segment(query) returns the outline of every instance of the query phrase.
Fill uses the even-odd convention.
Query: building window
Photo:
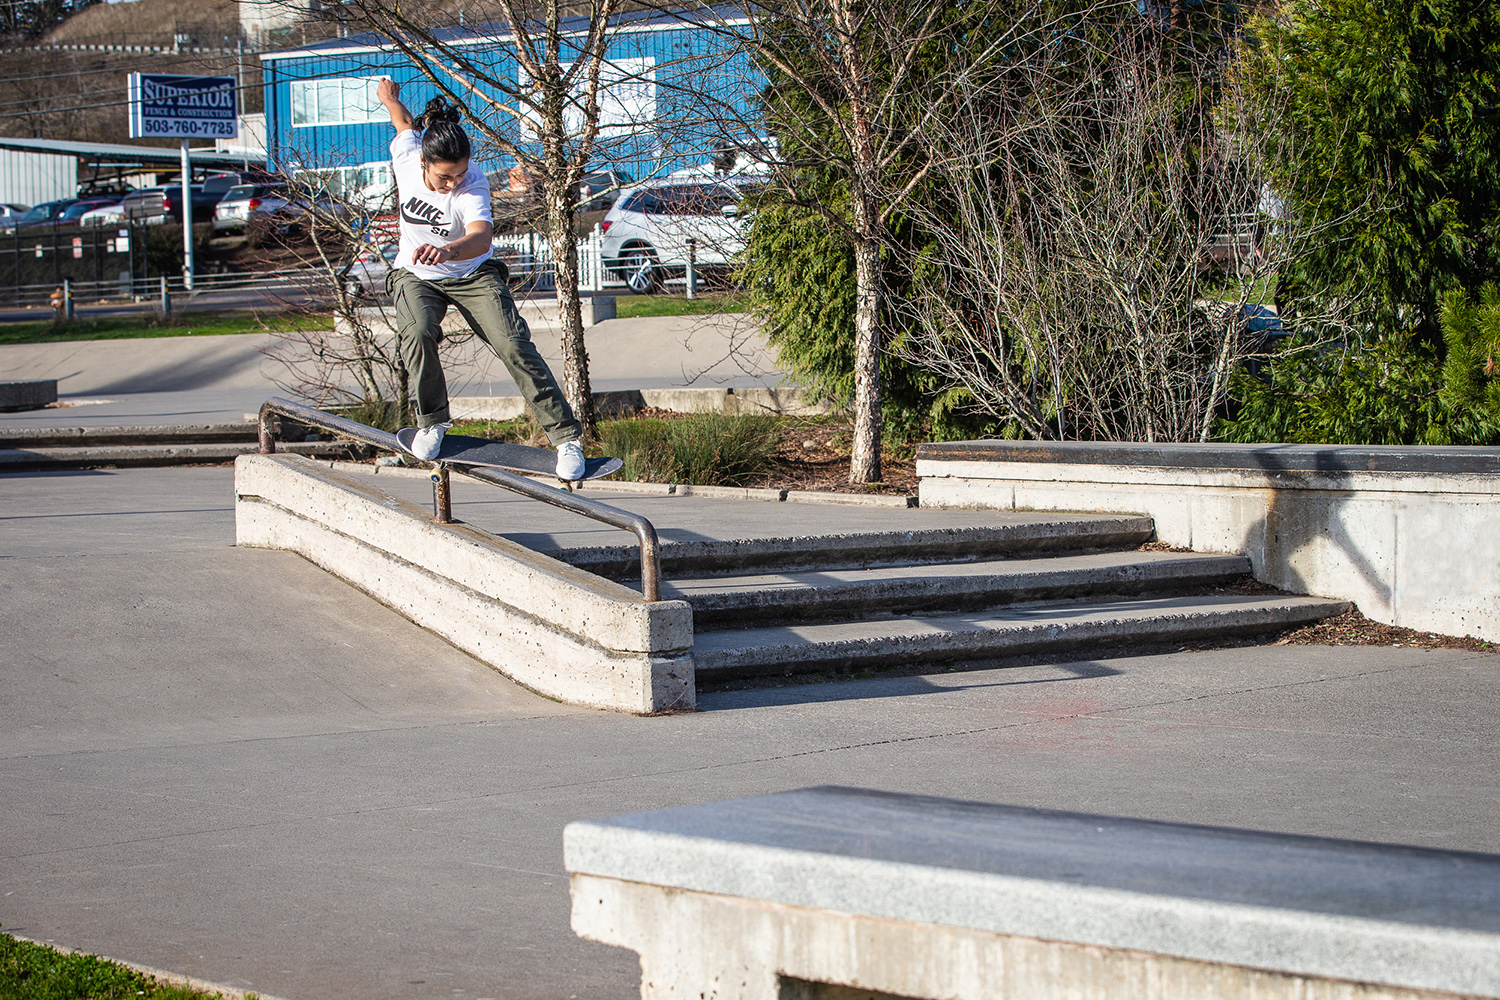
[[[358,124],[381,121],[386,118],[386,112],[376,96],[376,87],[381,77],[363,77],[359,78],[342,78],[291,82],[292,123],[294,127],[327,125]]]

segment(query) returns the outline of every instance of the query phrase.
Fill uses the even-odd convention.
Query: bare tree
[[[921,129],[944,196],[908,208],[932,240],[924,259],[934,275],[905,306],[912,323],[903,356],[969,392],[977,408],[1027,437],[1159,441],[1208,440],[1235,368],[1263,345],[1246,332],[1247,316],[1271,315],[1277,273],[1325,231],[1280,209],[1264,185],[1269,156],[1260,125],[1275,110],[1259,106],[1212,59],[1189,55],[1156,24],[1120,4],[1110,32],[1081,32],[1064,43],[1037,47],[1002,66],[970,67],[948,78],[943,113],[926,116]],[[1339,315],[1318,318],[1337,327]]]
[[[486,26],[475,32],[454,32],[444,9],[406,6],[391,0],[348,0],[327,10],[328,15],[367,27],[389,41],[448,99],[479,110],[473,121],[488,147],[515,160],[542,190],[547,234],[552,250],[563,343],[562,386],[587,438],[597,434],[579,292],[579,261],[573,228],[580,181],[601,152],[601,109],[606,87],[631,77],[616,70],[605,54],[622,0],[543,1],[533,6],[514,0],[493,0],[466,8],[465,20]],[[496,57],[495,47],[472,43],[487,31],[506,34],[514,61]]]
[[[690,6],[692,19],[716,32],[746,53],[752,66],[769,79],[755,108],[722,107],[728,140],[754,146],[756,157],[770,166],[775,197],[820,213],[853,247],[856,289],[853,425],[850,481],[858,484],[881,480],[882,387],[879,362],[886,339],[881,254],[890,217],[907,201],[927,171],[920,148],[913,145],[904,105],[913,97],[913,80],[926,44],[949,26],[943,20],[947,5],[906,0],[880,4],[866,0],[745,0],[727,7],[706,2]],[[833,204],[808,180],[831,169],[848,189],[847,206]],[[892,184],[892,175],[905,170],[905,184]],[[775,143],[757,143],[764,136]]]
[[[275,242],[296,262],[299,278],[283,302],[287,310],[310,317],[331,310],[334,328],[313,321],[279,333],[262,351],[282,369],[272,380],[283,389],[316,405],[361,405],[366,419],[398,427],[412,422],[410,377],[394,334],[395,314],[371,293],[383,279],[384,268],[377,239],[369,242],[373,212],[364,203],[317,185],[314,174],[287,181],[297,195],[278,216],[254,226],[248,238]],[[459,338],[445,339],[441,349],[451,349]]]

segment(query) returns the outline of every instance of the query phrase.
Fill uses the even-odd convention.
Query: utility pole
[[[236,46],[237,62],[237,92],[236,104],[238,109],[243,109],[245,92],[244,85],[243,62],[243,33],[237,40]],[[244,171],[249,172],[248,149],[246,145],[242,145]],[[247,139],[243,136],[239,136],[240,143],[245,144]]]
[[[184,289],[191,293],[194,285],[193,209],[191,187],[191,162],[188,137],[183,137],[181,141],[182,201],[182,214],[184,238],[184,266],[183,271]]]

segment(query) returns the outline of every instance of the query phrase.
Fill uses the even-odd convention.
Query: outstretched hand
[[[377,99],[384,103],[399,101],[400,84],[389,78],[384,78],[378,81],[376,91]]]
[[[413,259],[416,263],[426,265],[437,265],[454,258],[454,254],[450,247],[425,244],[416,248],[413,252]]]

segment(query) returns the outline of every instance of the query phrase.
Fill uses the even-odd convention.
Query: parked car
[[[4,220],[16,218],[28,211],[31,206],[9,203],[0,203],[0,226],[4,226]]]
[[[122,196],[98,196],[82,198],[66,208],[58,217],[58,221],[63,222],[81,224],[84,216],[90,212],[121,205]]]
[[[241,185],[229,190],[214,211],[214,230],[241,230],[253,224],[279,232],[285,232],[302,223],[310,212],[325,214],[341,214],[347,210],[341,203],[331,198],[310,199],[308,195],[294,190],[284,184],[269,185]]]
[[[745,248],[745,221],[740,218],[740,203],[745,193],[736,186],[711,180],[666,179],[646,183],[623,191],[602,222],[604,266],[638,294],[658,290],[663,282],[685,274],[688,260],[688,239],[694,239],[694,261],[701,277],[727,273],[731,258]]]
[[[390,242],[377,247],[370,246],[356,258],[346,275],[345,286],[347,293],[355,296],[372,294],[384,290],[384,284],[399,249],[398,243]]]
[[[79,199],[71,198],[56,200],[39,204],[21,214],[0,219],[0,229],[14,229],[40,223],[53,221]]]
[[[123,199],[124,218],[136,219],[164,217],[180,221],[182,217],[182,189],[180,184],[174,184],[142,189],[132,192]],[[209,221],[220,198],[220,193],[205,192],[202,185],[190,185],[194,223]]]
[[[598,211],[606,211],[616,204],[623,192],[633,183],[633,179],[628,173],[612,170],[606,170],[585,175],[579,182],[579,205],[577,211],[583,213]]]
[[[80,215],[77,220],[79,225],[85,227],[112,225],[117,223],[125,218],[125,207],[122,199],[92,208]]]

